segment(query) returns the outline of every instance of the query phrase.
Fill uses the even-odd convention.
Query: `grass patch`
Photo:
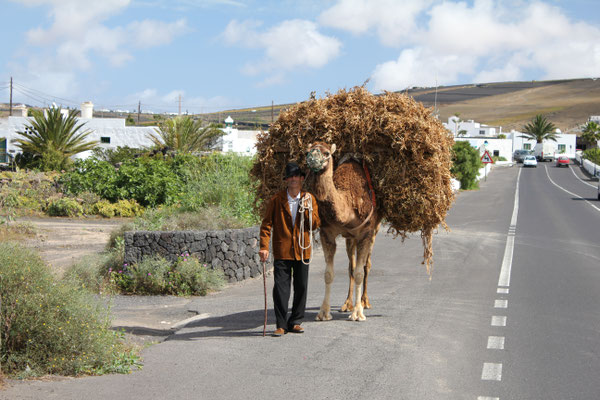
[[[126,345],[122,333],[110,330],[110,311],[83,286],[75,284],[72,279],[58,280],[35,252],[15,243],[0,243],[0,295],[1,299],[0,320],[0,357],[2,371],[17,378],[32,377],[50,374],[63,375],[77,375],[113,373],[127,373],[140,364],[134,349]]]
[[[508,125],[521,122],[530,120],[539,114],[547,115],[553,113],[559,112],[565,109],[566,107],[559,106],[561,107],[547,107],[534,110],[524,113],[515,114],[502,118],[495,120],[490,121],[486,124],[491,125],[495,125],[499,126]]]
[[[33,237],[38,233],[34,225],[28,222],[18,222],[20,223],[9,222],[8,219],[4,219],[0,217],[0,242],[16,241],[20,241],[29,238]]]

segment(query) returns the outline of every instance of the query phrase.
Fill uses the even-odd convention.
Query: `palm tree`
[[[79,153],[93,149],[99,143],[95,141],[85,141],[92,132],[88,130],[84,131],[82,129],[85,123],[77,124],[76,110],[70,110],[65,117],[60,107],[53,107],[48,109],[45,114],[37,109],[32,111],[33,120],[26,126],[24,131],[16,131],[22,138],[13,139],[13,143],[17,144],[21,149],[23,153],[31,155],[34,161],[34,166],[44,170],[57,170],[64,169],[70,161],[70,157]]]
[[[178,151],[188,153],[207,149],[215,138],[223,135],[223,132],[214,125],[202,126],[202,120],[194,121],[192,117],[188,116],[178,116],[174,118],[159,122],[159,126],[156,130],[156,134],[150,134],[149,137],[154,143],[159,148],[169,147]]]
[[[600,139],[600,124],[594,121],[589,121],[583,128],[581,137],[588,143],[593,147],[597,147]]]
[[[533,118],[531,122],[523,126],[523,133],[522,138],[536,140],[536,143],[541,143],[545,140],[557,141],[556,127],[553,123],[548,121],[544,115],[538,114]]]

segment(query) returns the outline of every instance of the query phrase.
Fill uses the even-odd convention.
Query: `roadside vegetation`
[[[212,127],[204,127],[187,117],[180,117],[172,121],[162,121],[155,137],[155,149],[122,148],[103,150],[88,141],[85,126],[74,124],[74,113],[63,114],[60,109],[51,109],[46,116],[39,112],[18,141],[24,153],[16,159],[16,170],[0,172],[0,376],[27,377],[46,375],[79,375],[129,372],[140,365],[137,349],[128,344],[121,333],[111,330],[107,296],[118,293],[139,294],[204,295],[224,286],[223,272],[211,268],[189,254],[184,254],[173,264],[162,258],[152,258],[135,265],[125,265],[123,231],[134,229],[159,230],[191,229],[208,230],[249,227],[260,221],[253,210],[252,189],[248,174],[253,159],[246,157],[201,152],[221,133]],[[16,221],[17,217],[41,215],[79,217],[127,218],[122,227],[113,234],[105,252],[86,257],[68,268],[62,276],[56,276],[34,251],[16,243],[36,235],[34,226]],[[92,149],[94,154],[85,160],[71,160],[74,154]]]
[[[51,374],[62,375],[92,375],[108,373],[127,373],[139,365],[139,358],[136,354],[136,349],[126,344],[121,333],[110,330],[110,311],[84,287],[68,279],[58,280],[34,251],[15,243],[1,242],[0,247],[0,368],[3,373],[21,378]]]
[[[454,143],[452,160],[453,164],[451,171],[452,175],[461,183],[461,189],[466,190],[478,189],[479,187],[477,178],[479,171],[479,169],[483,167],[478,150],[472,147],[469,142],[463,141],[459,141]]]
[[[597,165],[600,165],[600,149],[598,148],[594,148],[592,149],[588,149],[583,152],[583,158],[584,158]]]

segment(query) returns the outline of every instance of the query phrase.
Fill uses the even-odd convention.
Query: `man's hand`
[[[261,262],[266,262],[269,256],[269,251],[267,250],[260,250],[259,253],[259,255]]]

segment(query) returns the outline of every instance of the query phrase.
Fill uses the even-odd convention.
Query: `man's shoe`
[[[284,329],[282,328],[278,328],[273,332],[273,336],[275,337],[279,337],[285,334],[286,333]]]
[[[304,329],[299,325],[295,325],[287,331],[295,333],[303,333],[304,331]]]

